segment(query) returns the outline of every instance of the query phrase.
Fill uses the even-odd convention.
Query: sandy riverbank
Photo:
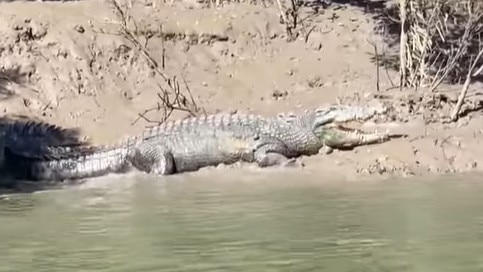
[[[321,9],[310,21],[311,35],[287,43],[277,7],[245,4],[233,4],[218,8],[200,8],[198,3],[155,4],[149,2],[137,2],[130,12],[139,20],[139,28],[154,34],[146,46],[157,61],[165,50],[165,71],[171,75],[182,75],[186,80],[198,106],[204,107],[207,112],[236,111],[272,114],[283,111],[297,111],[339,101],[352,104],[379,101],[395,106],[394,120],[384,125],[392,133],[403,133],[409,136],[378,145],[359,147],[351,151],[338,151],[326,156],[303,157],[307,170],[352,177],[393,175],[400,176],[423,175],[432,173],[483,171],[483,148],[480,144],[483,131],[483,116],[480,111],[470,111],[456,123],[446,124],[439,122],[441,116],[448,115],[461,86],[441,86],[436,94],[425,91],[391,89],[391,81],[398,82],[394,71],[380,71],[380,92],[376,90],[376,67],[370,57],[374,50],[371,40],[383,48],[381,38],[374,33],[374,23],[364,10],[354,6],[334,4],[326,9]],[[85,135],[97,143],[107,143],[138,132],[149,123],[137,115],[158,104],[158,81],[145,58],[126,40],[114,33],[118,30],[112,8],[105,1],[80,1],[76,2],[0,2],[0,67],[2,74],[0,81],[0,107],[2,116],[22,115],[68,127],[80,127]],[[472,86],[468,109],[482,108],[481,95],[476,91],[480,86]],[[159,120],[160,112],[152,111],[145,116],[152,120]],[[161,24],[167,38],[164,42],[156,32]],[[178,113],[171,118],[184,117],[185,113]]]

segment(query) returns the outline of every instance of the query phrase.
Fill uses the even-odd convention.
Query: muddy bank
[[[394,89],[392,82],[397,82],[397,74],[390,70],[380,72],[379,91],[376,90],[376,67],[371,58],[375,44],[384,49],[381,37],[373,33],[374,23],[361,8],[337,4],[319,10],[306,22],[311,35],[302,35],[295,41],[287,42],[285,30],[276,7],[242,4],[227,5],[222,8],[202,8],[195,2],[164,4],[149,2],[136,2],[129,12],[137,20],[136,31],[152,58],[162,64],[161,72],[187,80],[180,80],[182,87],[188,85],[196,105],[209,113],[220,111],[231,112],[235,111],[273,114],[283,111],[300,111],[304,109],[334,103],[361,104],[379,101],[395,108],[385,122],[366,125],[367,129],[388,129],[391,133],[408,135],[383,144],[360,147],[350,151],[336,151],[332,154],[300,158],[305,163],[305,171],[316,171],[355,178],[423,175],[483,170],[483,149],[480,145],[483,129],[481,94],[475,91],[481,86],[472,86],[462,119],[455,123],[441,123],[455,102],[460,86],[442,86],[435,92]],[[160,101],[158,85],[164,81],[139,49],[120,34],[119,22],[111,6],[106,1],[81,1],[77,2],[0,2],[0,72],[0,104],[2,116],[23,116],[47,121],[66,127],[79,127],[94,143],[106,143],[140,132],[143,127],[161,118],[164,112],[156,109]],[[170,119],[186,117],[186,112],[175,110]]]

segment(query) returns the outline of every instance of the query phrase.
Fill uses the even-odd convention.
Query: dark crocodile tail
[[[14,120],[1,125],[0,128],[5,131],[5,145],[12,153],[24,156],[24,157],[39,158],[48,153],[50,147],[73,147],[86,145],[89,142],[82,141],[80,135],[80,130],[77,128],[62,128],[58,126],[43,122],[27,121],[20,121]]]
[[[114,146],[110,147],[103,147],[69,148],[60,147],[56,148],[64,151],[57,150],[52,152],[52,154],[43,158],[27,158],[11,152],[8,148],[5,148],[5,155],[6,159],[4,165],[7,171],[13,178],[36,181],[45,180],[57,181],[74,180],[95,177],[111,173],[125,172],[128,168],[126,157],[129,150],[127,146]]]

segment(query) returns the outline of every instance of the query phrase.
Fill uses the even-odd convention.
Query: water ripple
[[[451,180],[439,182],[398,181],[382,183],[318,184],[315,176],[303,177],[312,182],[303,182],[288,175],[273,176],[271,181],[259,173],[253,173],[237,177],[212,177],[207,173],[161,178],[134,175],[128,178],[116,176],[95,180],[87,185],[38,194],[26,194],[0,199],[0,271],[248,271],[482,271],[483,259],[478,252],[483,251],[483,203],[480,199],[483,192],[483,185],[473,182],[455,182]]]

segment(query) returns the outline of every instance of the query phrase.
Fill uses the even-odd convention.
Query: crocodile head
[[[341,149],[349,149],[356,146],[377,143],[385,141],[389,139],[388,133],[371,132],[367,132],[357,129],[350,128],[347,123],[358,122],[363,122],[376,116],[387,112],[387,108],[381,106],[377,107],[345,106],[338,105],[334,106],[330,106],[313,110],[307,110],[302,116],[293,114],[279,115],[285,121],[290,123],[297,122],[304,126],[309,126],[322,142],[326,153],[334,148]]]
[[[383,114],[387,112],[387,108],[383,107],[382,105],[378,107],[374,106],[369,107],[336,105],[331,105],[331,106],[322,108],[318,108],[314,110],[309,110],[305,112],[305,115],[310,121],[314,130],[319,127],[334,123],[345,123],[353,121],[365,121],[378,115]]]

